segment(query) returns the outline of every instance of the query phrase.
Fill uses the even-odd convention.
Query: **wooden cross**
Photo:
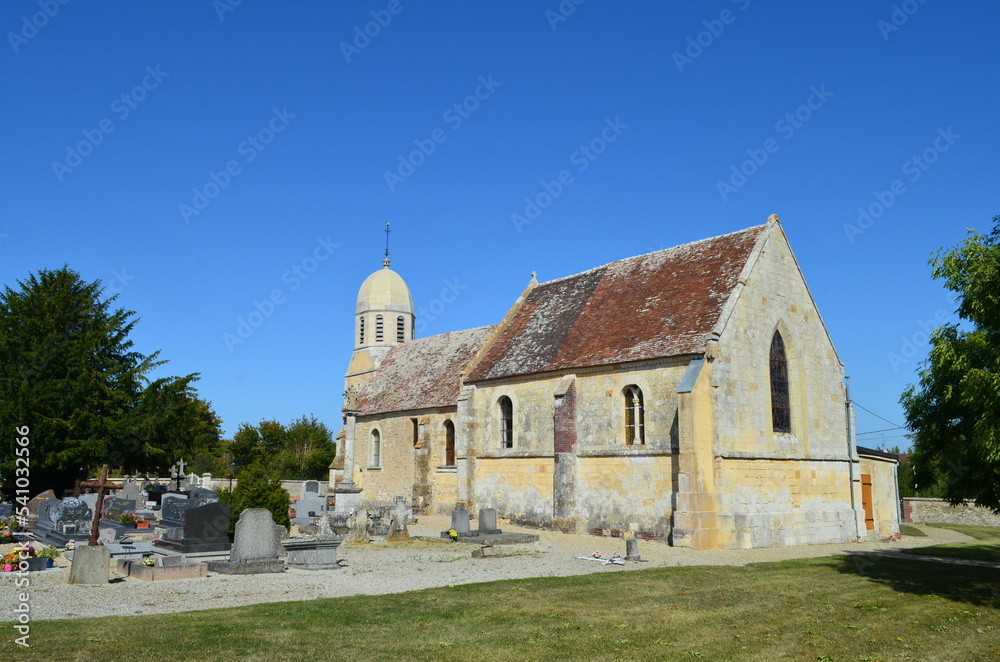
[[[115,485],[107,480],[108,468],[108,464],[103,466],[100,480],[81,483],[84,485],[98,488],[98,495],[92,524],[92,528],[88,542],[89,546],[98,546],[99,526],[103,513],[103,504],[106,492],[109,487],[114,487]]]

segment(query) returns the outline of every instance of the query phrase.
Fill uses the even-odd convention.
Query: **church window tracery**
[[[791,433],[790,403],[787,359],[784,342],[779,332],[775,331],[772,340],[770,350],[770,372],[772,427],[774,432]]]
[[[625,418],[625,445],[645,444],[644,433],[644,421],[643,398],[641,389],[635,385],[629,385],[624,390]]]

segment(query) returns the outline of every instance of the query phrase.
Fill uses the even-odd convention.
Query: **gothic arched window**
[[[784,342],[779,332],[775,330],[770,347],[770,372],[772,427],[774,432],[791,433],[791,425],[788,368]]]
[[[641,389],[635,385],[629,385],[624,390],[625,418],[625,445],[644,444],[644,422],[643,397]]]
[[[500,439],[502,448],[513,448],[513,425],[512,402],[508,396],[503,396],[499,399],[498,404],[500,419]]]

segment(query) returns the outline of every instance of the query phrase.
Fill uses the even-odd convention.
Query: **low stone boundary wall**
[[[975,502],[970,500],[961,505],[953,506],[941,499],[919,498],[903,498],[903,520],[908,523],[937,523],[1000,527],[1000,515],[996,515],[988,508],[976,506]]]

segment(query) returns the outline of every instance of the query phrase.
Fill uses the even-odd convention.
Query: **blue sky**
[[[746,0],[691,3],[581,1],[514,3],[184,1],[169,3],[10,2],[0,5],[4,118],[0,228],[0,282],[12,286],[32,271],[68,264],[88,280],[101,279],[141,319],[132,337],[141,352],[163,351],[163,374],[201,373],[200,389],[232,433],[241,422],[312,414],[339,428],[343,376],[351,352],[354,300],[363,278],[381,266],[386,218],[392,220],[391,263],[411,287],[422,336],[498,322],[535,272],[545,281],[637,254],[755,225],[777,212],[844,364],[855,402],[897,425],[904,420],[897,400],[927,350],[925,329],[952,319],[955,306],[929,272],[929,254],[961,240],[969,226],[985,232],[997,212],[998,173],[996,3],[919,2],[780,3]],[[894,426],[859,409],[859,431],[870,432]],[[906,443],[893,431],[861,437],[867,445]],[[258,310],[241,343],[226,342]]]

